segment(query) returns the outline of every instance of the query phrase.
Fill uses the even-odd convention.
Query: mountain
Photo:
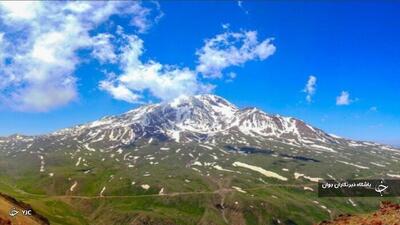
[[[219,96],[207,94],[195,96],[178,98],[170,102],[150,105],[146,105],[118,116],[108,116],[94,122],[65,129],[43,136],[32,137],[17,135],[2,140],[2,142],[18,143],[23,142],[28,146],[37,140],[54,139],[61,141],[68,140],[74,140],[81,144],[116,148],[131,144],[142,139],[154,138],[162,140],[171,140],[184,143],[191,142],[210,142],[214,143],[219,139],[236,137],[236,143],[243,143],[242,139],[266,140],[279,142],[298,147],[305,147],[321,151],[332,151],[349,147],[368,147],[373,146],[378,149],[391,150],[391,146],[381,145],[376,143],[347,140],[324,132],[298,119],[276,115],[271,115],[256,108],[250,108],[240,109]]]
[[[198,96],[180,98],[168,103],[144,106],[119,116],[106,117],[98,121],[57,132],[53,135],[64,135],[76,137],[87,140],[92,140],[98,137],[104,137],[95,141],[105,141],[112,142],[121,141],[126,144],[131,143],[143,137],[156,137],[174,140],[178,142],[199,141],[207,140],[219,135],[232,135],[232,133],[240,133],[237,135],[265,138],[272,138],[278,141],[289,143],[300,146],[314,143],[338,144],[342,143],[341,139],[335,137],[327,134],[322,131],[294,118],[270,115],[262,111],[255,108],[240,109],[220,97],[213,95],[200,95]]]
[[[256,108],[239,108],[220,97],[213,95],[200,95],[188,97],[181,97],[169,102],[146,105],[117,116],[108,116],[96,121],[61,130],[46,135],[34,136],[15,135],[0,138],[0,191],[24,199],[52,222],[60,224],[313,224],[341,213],[367,211],[375,208],[380,200],[321,198],[316,197],[316,182],[321,179],[400,178],[398,167],[400,151],[393,147],[372,142],[351,140],[331,135],[296,118],[268,114]],[[61,212],[68,210],[68,216]],[[111,210],[113,215],[107,214]]]

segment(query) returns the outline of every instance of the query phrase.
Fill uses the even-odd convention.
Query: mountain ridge
[[[144,105],[121,114],[102,117],[98,120],[66,128],[45,135],[21,135],[17,134],[1,138],[15,140],[65,136],[78,137],[84,140],[98,142],[106,139],[112,142],[120,141],[124,144],[129,144],[144,136],[148,137],[153,136],[173,140],[177,142],[184,140],[203,141],[219,135],[227,135],[231,132],[238,132],[243,135],[272,140],[299,147],[305,146],[322,150],[335,151],[329,145],[348,146],[368,146],[372,145],[379,146],[384,149],[396,149],[391,146],[369,141],[357,141],[329,134],[297,118],[270,114],[254,107],[239,108],[222,97],[210,94],[180,97],[168,102]],[[86,131],[87,137],[82,136]]]

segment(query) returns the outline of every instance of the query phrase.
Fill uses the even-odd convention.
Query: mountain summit
[[[86,124],[64,129],[49,135],[50,136],[64,136],[64,138],[73,138],[84,142],[112,146],[121,144],[126,145],[134,142],[142,138],[157,138],[161,140],[172,140],[178,142],[204,142],[233,137],[237,140],[247,138],[261,141],[266,140],[279,142],[298,147],[303,146],[323,151],[336,151],[331,147],[342,148],[354,146],[364,146],[379,145],[371,142],[363,142],[347,140],[324,132],[298,119],[276,115],[271,115],[256,108],[248,108],[240,109],[223,98],[215,95],[207,94],[187,97],[181,97],[165,103],[145,105],[118,116],[108,116],[96,121]]]

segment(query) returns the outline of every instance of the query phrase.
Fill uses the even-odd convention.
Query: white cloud
[[[161,100],[169,100],[184,95],[190,95],[209,92],[213,87],[213,86],[201,83],[197,78],[196,72],[185,67],[181,68],[176,66],[164,65],[152,60],[143,63],[140,58],[144,51],[143,42],[140,38],[135,35],[123,35],[127,43],[122,49],[122,51],[119,57],[122,72],[120,75],[112,77],[100,83],[100,88],[108,92],[117,99],[132,102],[139,102],[143,92],[148,91],[153,96]]]
[[[228,23],[223,23],[225,24],[221,24],[221,27],[226,30],[230,28],[230,24]]]
[[[237,0],[237,4],[240,9],[246,14],[249,14],[249,11],[245,9],[243,5],[243,1],[239,0],[238,2]]]
[[[304,89],[302,90],[307,94],[306,97],[307,102],[311,102],[312,100],[312,96],[315,94],[316,90],[316,85],[317,79],[316,77],[311,75],[312,76],[309,76],[308,80]]]
[[[275,53],[276,47],[271,43],[272,39],[268,38],[260,42],[257,39],[257,31],[243,31],[241,32],[225,32],[205,41],[205,45],[200,49],[195,52],[198,57],[198,65],[196,70],[208,78],[219,78],[223,76],[222,71],[228,67],[233,66],[240,66],[251,60],[264,60]]]
[[[148,7],[144,7],[140,4],[136,4],[127,9],[129,13],[129,14],[133,15],[131,20],[131,24],[138,28],[140,33],[144,33],[145,32],[150,28],[152,24],[157,23],[164,15],[160,8],[159,2],[155,1],[146,1],[141,4],[149,4],[152,6]]]
[[[4,40],[4,36],[5,34],[1,32],[0,33],[0,68],[4,67],[4,61],[6,57],[6,50],[5,52],[6,47],[5,44],[6,44]],[[1,83],[0,86],[1,88]]]
[[[348,105],[353,101],[350,98],[350,94],[346,91],[342,91],[340,95],[336,98],[336,105],[340,105],[338,106],[344,105]]]
[[[229,28],[228,24],[223,25],[226,32],[206,41],[204,46],[196,52],[198,58],[198,65],[195,70],[186,67],[173,65],[165,65],[153,60],[141,60],[144,51],[143,42],[138,36],[124,34],[123,28],[119,27],[115,33],[97,33],[95,29],[108,21],[110,17],[115,15],[130,19],[130,24],[135,27],[139,33],[145,32],[162,17],[162,13],[157,2],[117,1],[78,1],[68,2],[30,1],[16,2],[6,1],[0,3],[0,23],[1,27],[0,34],[0,102],[17,110],[30,111],[47,111],[66,104],[78,98],[76,69],[83,60],[78,53],[83,49],[92,57],[87,60],[97,59],[101,64],[113,63],[119,66],[118,74],[110,76],[99,83],[99,88],[106,91],[116,99],[131,102],[141,102],[144,96],[149,94],[161,100],[168,100],[183,95],[190,95],[211,92],[214,86],[201,81],[200,72],[206,77],[222,77],[223,70],[232,66],[241,66],[251,60],[264,60],[275,52],[275,46],[271,43],[272,39],[257,41],[257,31],[228,32]],[[231,80],[236,77],[236,73],[231,72],[226,75]],[[143,7],[149,3],[153,8]]]
[[[0,101],[18,110],[35,111],[46,111],[66,104],[77,97],[75,70],[77,66],[81,61],[77,54],[78,50],[89,48],[93,48],[93,56],[102,62],[115,60],[116,57],[110,43],[110,37],[105,34],[91,34],[93,30],[113,15],[127,16],[131,17],[131,22],[139,31],[143,32],[151,26],[150,16],[151,12],[148,8],[142,7],[140,3],[135,1],[110,1],[104,2],[100,1],[70,2],[32,1],[0,1],[0,23],[5,35],[1,35],[0,60]]]
[[[106,80],[100,82],[100,88],[107,91],[108,92],[116,99],[124,101],[131,103],[134,103],[138,101],[140,97],[139,95],[135,94],[125,86],[124,85],[120,85],[116,86],[110,81]]]
[[[37,4],[33,1],[3,1],[0,3],[3,10],[7,12],[3,17],[11,21],[24,20],[29,20],[33,19],[37,16],[38,10],[39,9],[41,8],[39,4]]]
[[[105,90],[115,98],[119,100],[130,102],[142,102],[144,93],[148,93],[160,100],[170,100],[177,97],[211,92],[214,86],[201,81],[198,74],[201,73],[207,77],[221,77],[223,69],[234,65],[239,66],[250,60],[263,60],[275,52],[275,47],[270,43],[271,39],[266,39],[260,43],[257,39],[257,33],[253,31],[234,33],[229,32],[218,35],[212,39],[207,40],[204,47],[196,52],[199,57],[199,64],[195,70],[185,67],[181,67],[174,65],[164,65],[154,60],[144,61],[140,58],[144,51],[144,41],[135,35],[126,35],[122,29],[118,33],[125,44],[120,48],[120,52],[117,57],[121,72],[118,76],[114,75],[105,80],[100,83],[100,89]],[[231,72],[227,74],[228,81],[232,81],[236,77],[236,73]]]
[[[18,92],[13,93],[11,100],[19,99],[18,102],[12,101],[9,102],[9,105],[18,110],[23,111],[41,111],[54,108],[58,106],[64,105],[68,103],[77,97],[77,94],[75,84],[75,79],[72,77],[65,78],[60,84],[60,81],[55,82],[53,81],[49,81],[45,83],[41,83],[30,86],[26,88],[22,89]]]
[[[114,37],[110,34],[105,33],[101,33],[92,38],[93,44],[92,42],[93,48],[92,53],[91,53],[94,58],[98,59],[101,63],[105,63],[109,62],[113,63],[116,62],[117,56],[113,45],[110,40]]]
[[[236,78],[237,74],[233,72],[229,72],[231,73],[228,73],[228,78],[233,80],[234,79]]]

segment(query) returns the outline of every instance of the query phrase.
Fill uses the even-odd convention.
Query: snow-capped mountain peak
[[[168,140],[185,143],[190,142],[224,142],[233,140],[245,144],[253,139],[257,142],[265,142],[272,141],[298,147],[304,147],[327,151],[335,151],[331,148],[344,148],[368,145],[363,142],[358,142],[336,137],[295,118],[269,114],[257,108],[247,108],[241,109],[219,96],[208,94],[185,97],[180,97],[171,101],[155,104],[144,105],[120,115],[103,117],[102,119],[85,124],[61,130],[44,137],[55,138],[59,141],[71,140],[105,148],[111,148],[123,145],[129,145],[143,139],[149,139],[156,138],[162,140]]]
[[[292,139],[296,139],[299,144],[305,139],[317,139],[324,142],[333,138],[327,134],[299,120],[290,117],[274,116],[266,113],[256,108],[250,108],[240,109],[221,97],[215,95],[208,94],[202,95],[180,97],[171,101],[157,104],[145,105],[118,116],[113,116],[105,117],[97,121],[67,129],[58,132],[55,134],[66,134],[71,133],[77,135],[84,133],[88,130],[101,130],[105,132],[108,130],[133,129],[142,133],[151,131],[160,134],[164,134],[174,139],[171,135],[172,133],[175,137],[177,132],[188,132],[200,134],[214,134],[220,132],[226,132],[232,129],[237,129],[245,135],[255,135],[263,137],[268,137]],[[137,137],[142,134],[130,135]]]

